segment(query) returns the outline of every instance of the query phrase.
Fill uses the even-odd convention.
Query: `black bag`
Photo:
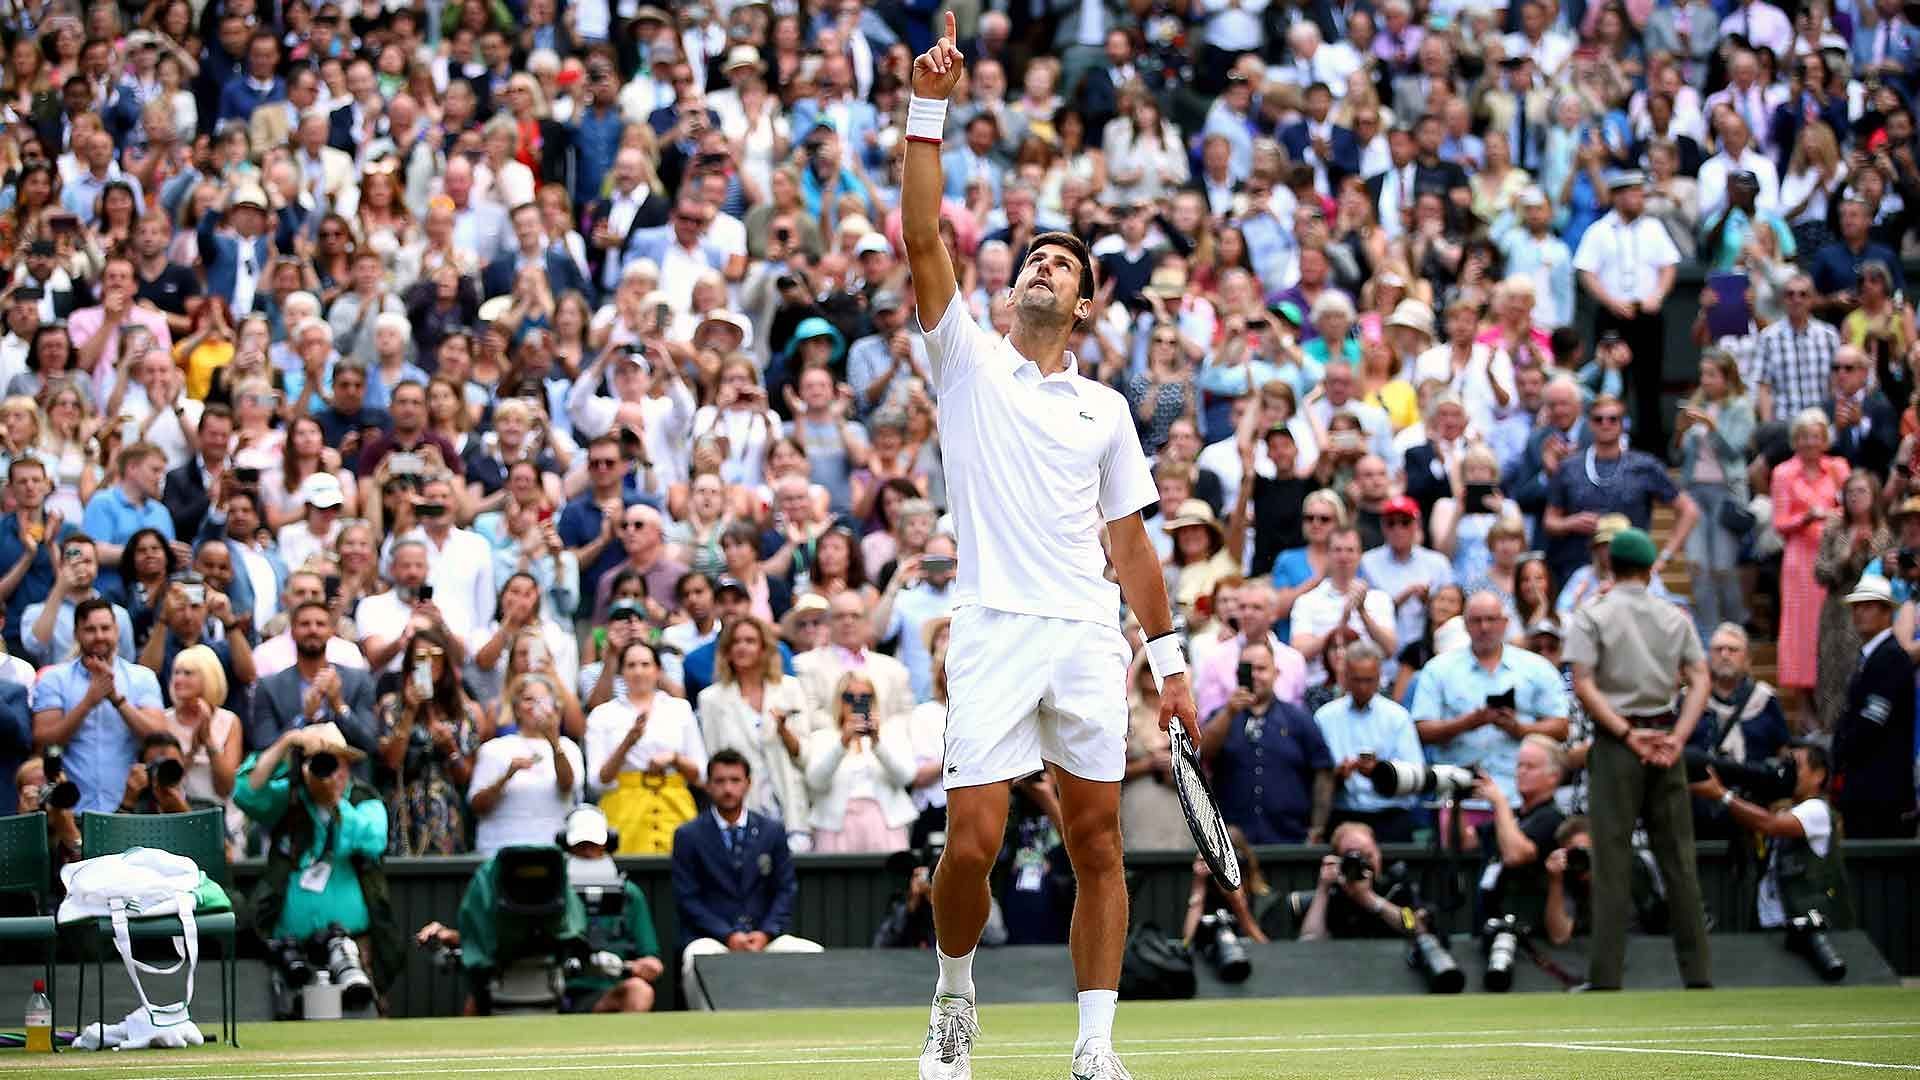
[[[1146,921],[1132,931],[1126,943],[1118,995],[1122,1000],[1172,1000],[1193,998],[1196,991],[1196,978],[1192,953],[1184,944],[1168,938],[1154,922]]]
[[[1719,526],[1743,541],[1750,535],[1757,523],[1757,519],[1745,501],[1730,498],[1720,504],[1716,517]]]

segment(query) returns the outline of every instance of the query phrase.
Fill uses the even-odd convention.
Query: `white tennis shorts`
[[[1125,682],[1131,650],[1119,630],[1093,622],[1036,616],[970,605],[956,609],[952,617],[946,662],[949,702],[944,748],[944,787],[951,789],[1020,778],[1051,763],[1084,780],[1118,782],[1124,777],[1129,719]]]

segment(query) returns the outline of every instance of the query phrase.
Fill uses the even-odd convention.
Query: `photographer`
[[[1836,815],[1826,798],[1831,772],[1828,751],[1813,742],[1797,743],[1790,749],[1794,779],[1790,808],[1772,811],[1729,790],[1710,766],[1704,779],[1688,785],[1694,795],[1723,805],[1734,823],[1767,841],[1766,869],[1759,885],[1756,908],[1760,927],[1772,929],[1788,926],[1792,920],[1817,910],[1827,925],[1837,929],[1850,929],[1853,920]]]
[[[1245,676],[1224,707],[1214,712],[1202,731],[1198,752],[1211,769],[1224,821],[1242,829],[1252,844],[1316,842],[1324,835],[1334,793],[1334,762],[1319,728],[1304,710],[1274,697],[1276,674],[1273,651],[1265,641],[1253,640],[1242,646],[1240,667]]]
[[[21,815],[44,811],[47,815],[49,842],[55,881],[60,867],[81,857],[81,836],[78,817],[68,799],[77,799],[79,789],[64,777],[57,748],[50,748],[44,756],[30,757],[22,761],[11,777],[17,792],[14,812]]]
[[[185,760],[181,744],[171,732],[160,731],[147,735],[142,741],[139,758],[128,773],[123,796],[115,812],[125,814],[159,814],[184,813],[191,809],[184,790]]]
[[[888,858],[887,867],[890,873],[907,875],[906,893],[896,893],[873,938],[872,947],[930,949],[936,944],[932,911],[932,872],[938,862],[944,840],[944,833],[932,835],[921,849],[898,852]],[[1008,930],[998,899],[990,895],[988,918],[979,943],[981,947],[996,948],[1007,944]]]
[[[1303,918],[1297,940],[1303,941],[1351,938],[1403,937],[1414,923],[1416,913],[1392,902],[1377,892],[1375,886],[1382,876],[1382,857],[1370,827],[1359,823],[1347,823],[1335,828],[1332,841],[1333,853],[1323,857],[1311,902]]]
[[[381,858],[387,847],[388,810],[371,786],[354,780],[350,766],[365,760],[365,752],[349,744],[337,725],[327,721],[286,731],[241,765],[245,781],[234,789],[234,802],[247,817],[270,833],[266,868],[249,897],[252,927],[266,941],[288,943],[310,955],[338,956],[370,975],[384,1013],[384,993],[402,968],[404,944],[393,911]]]
[[[604,814],[591,804],[576,807],[566,818],[563,838],[566,842],[568,883],[577,894],[586,890],[587,936],[591,949],[615,953],[626,964],[625,972],[618,980],[587,971],[569,978],[566,987],[567,1012],[645,1012],[653,1010],[656,998],[654,984],[664,970],[658,938],[647,899],[639,887],[619,873],[612,859],[612,834]],[[592,893],[597,889],[618,888],[621,898],[619,903],[603,904]]]
[[[1493,821],[1465,837],[1469,851],[1477,848],[1488,855],[1488,870],[1480,876],[1481,910],[1489,916],[1513,915],[1526,926],[1541,925],[1548,887],[1543,863],[1554,847],[1554,838],[1565,819],[1554,799],[1565,772],[1565,752],[1557,742],[1543,735],[1526,736],[1516,757],[1514,794],[1521,803],[1517,811],[1496,781],[1480,773],[1473,789],[1493,807]]]
[[[1564,820],[1554,835],[1555,850],[1542,863],[1546,881],[1546,893],[1542,925],[1549,941],[1556,946],[1566,945],[1575,935],[1591,930],[1591,857],[1592,839],[1585,816],[1575,815]]]

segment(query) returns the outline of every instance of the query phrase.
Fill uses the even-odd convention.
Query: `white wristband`
[[[943,141],[946,117],[949,103],[944,99],[930,99],[912,95],[909,102],[905,132],[906,138],[913,141],[928,142],[937,144]]]
[[[1183,674],[1188,670],[1186,659],[1179,634],[1170,632],[1148,640],[1145,646],[1151,671],[1156,678],[1163,680],[1174,675]]]

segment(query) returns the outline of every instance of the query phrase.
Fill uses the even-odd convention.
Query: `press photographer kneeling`
[[[248,818],[270,831],[266,868],[250,897],[253,927],[267,942],[277,1019],[301,1015],[294,1000],[310,982],[340,987],[341,1008],[357,1011],[372,1003],[384,1013],[384,995],[403,963],[401,936],[394,918],[381,858],[386,849],[388,820],[385,805],[371,786],[354,780],[350,766],[365,759],[364,752],[348,744],[336,724],[325,723],[289,730],[243,764],[233,800]]]
[[[1333,853],[1323,857],[1314,891],[1302,919],[1298,941],[1312,941],[1345,938],[1376,938],[1405,936],[1409,912],[1374,889],[1383,872],[1382,857],[1370,826],[1352,822],[1336,827],[1332,839]]]
[[[1734,824],[1767,840],[1766,868],[1758,888],[1756,912],[1761,928],[1787,930],[1787,946],[1805,956],[1823,980],[1838,981],[1846,975],[1846,963],[1835,953],[1826,937],[1827,930],[1852,928],[1852,910],[1844,870],[1841,821],[1826,799],[1831,764],[1826,750],[1814,743],[1795,743],[1787,757],[1763,767],[1745,766],[1737,776],[1744,795],[1726,787],[1718,770],[1736,766],[1702,757],[1688,759],[1689,773],[1701,775],[1688,786],[1694,795],[1723,804]],[[1785,809],[1771,810],[1760,802],[1791,802]]]
[[[1476,777],[1474,793],[1491,805],[1494,820],[1463,836],[1466,849],[1484,852],[1488,859],[1479,880],[1482,941],[1488,952],[1486,983],[1489,990],[1504,991],[1510,987],[1515,945],[1543,924],[1548,895],[1547,858],[1555,849],[1555,837],[1565,819],[1555,803],[1555,794],[1565,772],[1565,752],[1555,740],[1539,734],[1528,734],[1516,754],[1514,776],[1517,810],[1495,780],[1483,773]]]

